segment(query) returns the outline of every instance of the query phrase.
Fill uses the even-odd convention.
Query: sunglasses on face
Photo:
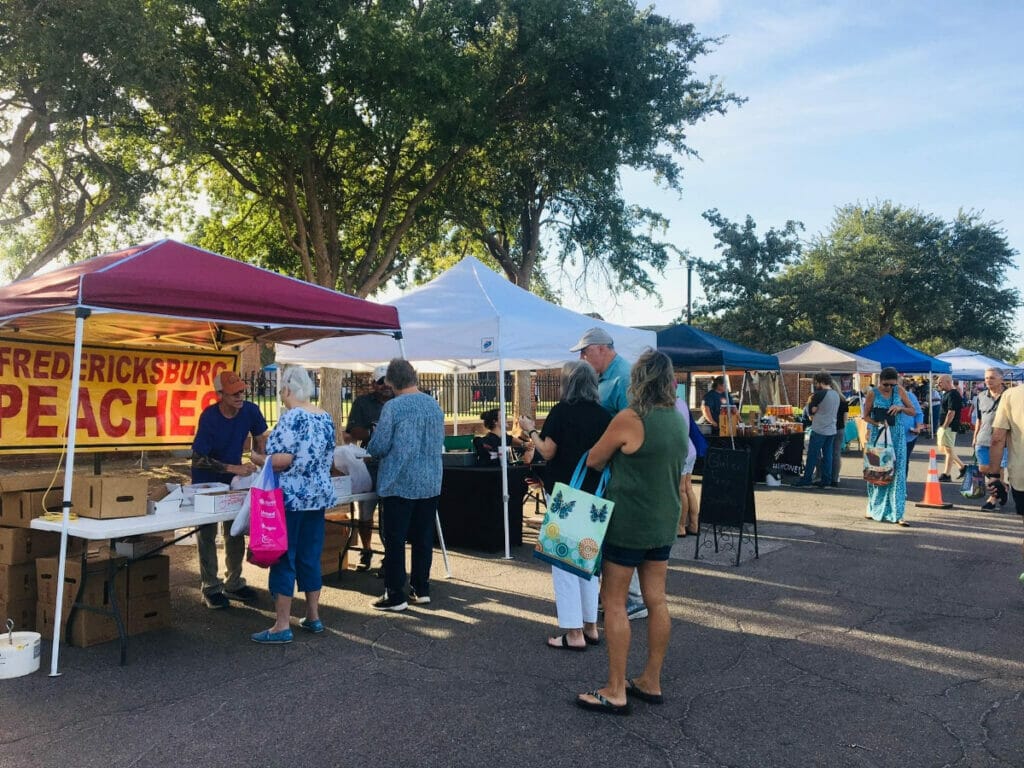
[[[895,382],[880,382],[879,386],[883,387],[888,388],[895,386]]]

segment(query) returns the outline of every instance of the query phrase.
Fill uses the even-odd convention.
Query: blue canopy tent
[[[657,332],[657,349],[669,356],[675,368],[687,371],[722,371],[723,377],[728,370],[759,371],[779,371],[779,362],[776,356],[759,352],[685,324],[680,324]],[[739,407],[742,407],[744,387],[741,383]]]
[[[856,351],[858,355],[877,361],[884,367],[893,367],[902,373],[952,373],[952,367],[948,362],[928,355],[911,347],[893,336],[886,334],[874,342]]]
[[[657,349],[670,357],[676,368],[689,371],[731,370],[763,370],[778,371],[780,366],[777,356],[759,352],[685,324],[680,324],[657,332]]]
[[[952,373],[952,366],[946,361],[928,355],[911,347],[893,336],[887,334],[856,352],[860,356],[875,360],[885,367],[893,367],[902,373],[922,373],[935,374]],[[923,403],[923,408],[928,417],[927,421],[932,427],[932,408]],[[929,381],[929,389],[934,385]]]

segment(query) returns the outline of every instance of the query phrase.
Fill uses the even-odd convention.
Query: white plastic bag
[[[247,493],[239,511],[233,521],[230,531],[232,536],[238,536],[249,533],[250,523],[251,493]]]
[[[369,455],[364,448],[350,444],[338,446],[334,449],[334,467],[343,474],[351,478],[352,488],[351,493],[356,494],[366,493],[373,490],[373,483],[368,469],[363,459]]]

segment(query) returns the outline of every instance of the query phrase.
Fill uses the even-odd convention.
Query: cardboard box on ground
[[[0,631],[6,630],[6,621],[10,618],[14,623],[14,631],[36,631],[36,599],[6,602],[0,597]]]
[[[347,544],[353,528],[349,525],[339,523],[347,523],[350,518],[348,511],[340,507],[328,510],[326,516],[324,545],[321,556],[321,567],[322,575],[330,575],[348,569],[348,555]]]
[[[60,534],[36,531],[25,528],[10,528],[0,527],[0,565],[13,565],[25,563],[34,563],[35,558],[51,556],[58,553],[60,542]]]
[[[79,599],[83,605],[110,608],[107,592],[111,565],[116,567],[114,581],[117,599],[129,636],[170,626],[169,560],[168,556],[152,556],[129,564],[126,571],[123,558],[93,557],[87,558],[85,590]],[[43,558],[37,563],[38,601],[36,608],[37,631],[52,640],[56,594],[57,558]],[[77,610],[72,624],[71,643],[76,646],[85,647],[117,639],[118,633],[114,617],[85,610]],[[64,627],[82,580],[82,564],[80,559],[69,559],[66,563],[63,618]]]

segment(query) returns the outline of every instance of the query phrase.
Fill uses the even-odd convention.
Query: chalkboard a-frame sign
[[[718,528],[737,528],[737,566],[740,559],[740,548],[747,523],[753,526],[755,557],[757,553],[757,538],[752,456],[749,451],[720,448],[709,448],[705,461],[701,485],[701,498],[699,516],[699,529],[702,534],[707,526],[711,526],[715,542],[715,551],[718,551]],[[698,557],[700,543],[698,535],[694,557]]]

